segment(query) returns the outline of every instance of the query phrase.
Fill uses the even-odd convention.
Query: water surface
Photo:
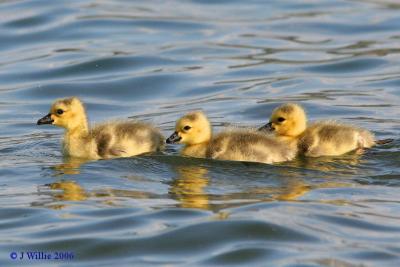
[[[400,5],[395,1],[342,1],[338,0],[296,1],[120,1],[116,0],[76,1],[29,0],[31,1],[0,1],[0,266],[133,266],[233,266],[398,266],[400,261],[400,143],[398,139],[400,111],[400,57]],[[362,155],[352,154],[332,158],[300,159],[277,165],[192,159],[179,156],[179,147],[169,145],[164,153],[120,159],[87,162],[65,161],[60,153],[62,130],[49,126],[38,127],[35,122],[46,113],[54,99],[74,95],[84,99],[92,123],[115,118],[133,118],[157,124],[166,136],[171,133],[176,119],[187,111],[202,109],[210,116],[216,132],[228,125],[259,126],[266,121],[273,108],[284,102],[297,101],[305,107],[311,120],[330,118],[371,129],[379,139],[395,138],[393,143],[371,149]],[[75,258],[67,260],[12,260],[9,253],[23,251],[72,252]]]

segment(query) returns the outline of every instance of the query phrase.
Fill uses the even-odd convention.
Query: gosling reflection
[[[88,162],[89,160],[81,158],[69,157],[65,157],[62,164],[58,164],[52,167],[56,172],[55,175],[65,175],[63,174],[73,175],[80,174],[80,166]]]
[[[179,166],[175,169],[178,176],[173,180],[170,188],[169,193],[172,197],[180,202],[180,207],[186,208],[209,209],[209,196],[206,194],[205,189],[209,183],[208,171],[205,167],[191,166]]]
[[[357,152],[353,152],[339,157],[325,157],[313,158],[301,157],[296,160],[289,163],[291,167],[292,166],[298,167],[302,169],[307,170],[326,172],[339,172],[343,175],[345,173],[349,172],[349,171],[353,173],[358,171],[358,166],[363,163],[363,155]]]
[[[277,180],[278,184],[258,188],[250,190],[249,194],[253,194],[264,195],[261,201],[295,201],[310,192],[320,189],[333,188],[350,187],[354,184],[349,181],[341,181],[335,180],[333,174],[336,172],[340,172],[342,178],[347,174],[354,175],[354,173],[358,171],[356,167],[357,167],[361,160],[359,154],[354,153],[341,158],[327,157],[322,157],[317,159],[301,158],[286,164],[282,168],[276,169],[278,179]],[[304,172],[309,172],[310,170],[315,171],[319,181],[318,182],[306,179],[302,176]]]
[[[308,193],[320,189],[329,188],[350,187],[354,185],[353,180],[346,181],[334,179],[339,172],[341,178],[352,176],[360,170],[365,154],[362,156],[356,153],[352,153],[339,157],[299,158],[290,162],[272,167],[250,164],[244,168],[239,163],[229,167],[223,176],[232,176],[232,180],[228,180],[230,186],[234,185],[237,190],[233,193],[226,192],[221,195],[212,195],[206,192],[210,184],[210,172],[220,173],[220,168],[226,168],[226,163],[220,163],[215,166],[204,167],[196,165],[174,166],[176,176],[172,181],[168,190],[169,197],[179,202],[179,207],[219,211],[231,207],[258,202],[283,201],[297,201]],[[118,205],[119,199],[126,198],[140,200],[140,205],[146,205],[154,199],[165,199],[165,193],[161,194],[137,190],[133,190],[106,188],[100,190],[90,191],[86,190],[74,181],[59,181],[48,185],[50,189],[55,190],[51,192],[52,200],[52,208],[62,208],[67,204],[60,201],[86,201],[91,198],[102,199],[101,202],[108,205]],[[80,166],[88,161],[75,158],[66,158],[64,163],[53,167],[60,174],[79,174]],[[309,177],[310,171],[314,173],[315,179],[310,180],[304,177]],[[127,176],[131,180],[139,180],[133,176]],[[224,190],[225,186],[220,184],[219,189]],[[224,184],[225,179],[219,181]],[[259,186],[254,186],[254,181]]]
[[[277,184],[262,187],[258,187],[254,189],[250,190],[249,195],[256,195],[263,196],[260,200],[264,202],[277,201],[294,201],[301,197],[313,189],[301,176],[300,174],[288,171],[285,167],[279,170],[279,177],[282,177],[277,180]]]
[[[68,206],[68,204],[62,202],[71,201],[87,201],[94,200],[105,205],[112,206],[118,206],[118,203],[121,198],[127,198],[144,200],[155,199],[159,199],[160,195],[148,193],[148,192],[128,190],[106,188],[98,190],[92,191],[85,190],[83,187],[74,181],[60,181],[44,185],[53,191],[50,192],[51,200],[50,202],[47,200],[40,205],[42,205],[54,209],[62,209]]]
[[[59,181],[61,182],[57,182],[49,184],[48,183],[49,188],[53,190],[60,190],[60,192],[54,195],[55,200],[64,201],[82,201],[87,199],[88,195],[82,187],[74,181]]]
[[[262,187],[255,189],[249,191],[249,194],[255,195],[264,195],[265,197],[261,198],[261,202],[284,201],[298,201],[301,197],[314,190],[327,188],[350,187],[352,186],[351,183],[330,181],[319,183],[308,184],[303,180],[294,180],[286,179],[283,181],[283,185],[276,187]]]
[[[59,210],[63,209],[67,206],[66,201],[85,201],[89,198],[89,194],[77,183],[74,181],[60,181],[48,184],[44,186],[40,186],[39,189],[40,193],[45,187],[46,189],[43,194],[47,195],[51,197],[51,199],[46,199],[42,202],[36,203],[31,204],[35,206],[38,205],[53,209]],[[49,193],[47,189],[52,189]]]
[[[300,179],[288,179],[285,184],[278,193],[273,195],[273,199],[277,200],[286,201],[291,201],[296,200],[307,193],[312,189],[310,185],[306,184],[304,180]]]
[[[183,208],[192,208],[212,210],[216,211],[227,208],[249,204],[249,203],[279,201],[297,201],[314,190],[330,188],[350,187],[354,184],[350,181],[338,181],[332,174],[336,172],[345,173],[344,170],[357,171],[356,167],[359,162],[359,155],[355,154],[344,158],[339,159],[335,158],[321,158],[317,160],[305,160],[301,159],[269,170],[269,168],[260,170],[255,167],[254,177],[251,173],[253,170],[240,168],[230,174],[233,176],[230,185],[237,183],[237,192],[224,194],[219,196],[208,194],[206,188],[210,186],[209,177],[209,171],[206,167],[192,166],[181,166],[175,167],[176,177],[172,182],[169,191],[171,197],[179,201],[179,206]],[[317,180],[310,180],[306,178],[310,170],[315,171]],[[256,178],[258,186],[247,187],[247,181],[250,176],[252,184]],[[229,175],[230,169],[225,173]],[[259,173],[269,174],[267,176]]]

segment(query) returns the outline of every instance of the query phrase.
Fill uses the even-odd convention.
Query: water
[[[400,5],[395,1],[338,1],[327,0],[305,1],[145,1],[91,0],[75,1],[32,0],[28,1],[0,1],[0,266],[152,266],[156,265],[171,266],[400,266],[400,143],[398,136],[400,129],[400,66]],[[48,112],[51,103],[57,98],[74,95],[85,100],[91,122],[129,117],[151,122],[159,126],[166,136],[171,133],[176,119],[189,110],[204,109],[210,117],[217,132],[227,125],[258,126],[265,123],[272,109],[283,102],[297,101],[305,106],[311,120],[330,118],[369,128],[380,138],[395,138],[393,143],[371,149],[363,155],[350,154],[333,158],[303,159],[276,165],[205,160],[179,157],[178,146],[168,146],[164,153],[129,158],[88,162],[65,162],[60,151],[61,130],[50,126],[36,126],[36,121]],[[57,260],[12,260],[9,253],[26,251],[65,252],[73,254],[73,259]]]

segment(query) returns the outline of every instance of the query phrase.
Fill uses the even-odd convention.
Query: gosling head
[[[263,130],[273,131],[278,136],[283,136],[294,137],[298,136],[304,132],[306,128],[307,118],[304,109],[300,105],[292,103],[288,103],[280,106],[275,109],[271,115],[269,123],[258,129]]]
[[[78,127],[86,127],[86,115],[84,107],[82,103],[77,97],[73,97],[57,100],[51,106],[49,114],[38,120],[37,124],[39,125],[46,124],[50,124],[68,129],[74,129]]]
[[[211,139],[212,132],[210,123],[206,115],[202,112],[198,111],[196,112],[192,112],[187,114],[178,120],[175,127],[175,131],[166,141],[166,143],[180,143],[188,145],[193,145],[202,143],[207,142]]]

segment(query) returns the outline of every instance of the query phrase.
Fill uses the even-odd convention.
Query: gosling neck
[[[70,156],[77,157],[84,157],[87,149],[90,145],[90,141],[87,137],[89,136],[89,128],[87,122],[88,121],[84,121],[79,124],[77,124],[73,127],[66,129],[64,134],[63,147],[64,153]]]
[[[202,129],[200,136],[197,136],[201,138],[197,138],[195,142],[193,142],[194,140],[190,142],[185,144],[184,148],[182,149],[181,154],[188,156],[195,157],[205,157],[206,155],[207,148],[212,138],[212,129],[209,123],[207,121],[207,125]]]
[[[68,128],[66,128],[65,135],[69,137],[77,138],[81,137],[86,136],[89,134],[89,128],[88,123],[86,117],[83,117],[79,122],[72,125]]]
[[[206,146],[211,142],[208,140],[206,141],[204,141],[200,143],[192,144],[185,144],[185,147],[183,148],[187,148],[194,147],[192,148],[197,147]]]
[[[182,150],[182,154],[187,156],[196,157],[205,157],[206,155],[206,151],[210,141],[209,140],[201,143],[191,144],[186,144]]]
[[[296,147],[298,142],[303,135],[304,133],[304,131],[303,131],[298,134],[294,135],[279,135],[277,132],[275,135],[276,138],[281,142],[285,143],[290,146]]]

